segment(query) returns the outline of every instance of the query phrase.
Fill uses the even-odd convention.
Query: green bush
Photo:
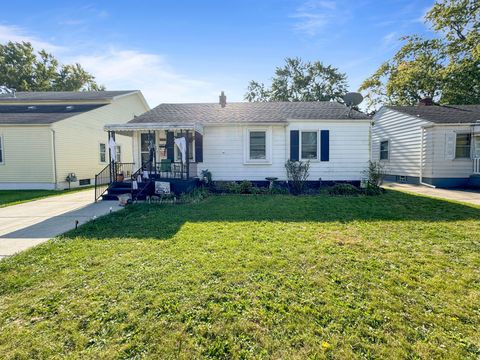
[[[244,180],[239,186],[240,194],[252,194],[253,189],[254,187],[252,183],[250,181]]]
[[[327,191],[328,194],[334,196],[357,196],[361,194],[362,193],[361,189],[358,188],[350,184],[346,183],[344,184],[336,184],[333,186],[328,188]]]
[[[291,190],[294,195],[298,195],[304,192],[305,187],[305,183],[308,178],[309,174],[310,162],[308,161],[305,162],[288,160],[285,164],[286,171],[289,184]]]

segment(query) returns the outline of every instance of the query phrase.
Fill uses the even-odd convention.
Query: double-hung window
[[[387,140],[385,140],[380,142],[380,160],[388,160],[389,158],[389,141]]]
[[[318,159],[318,131],[301,131],[301,158],[305,160],[313,160]]]
[[[117,145],[116,148],[116,160],[117,162],[121,162],[121,146]]]
[[[99,146],[99,158],[101,163],[105,163],[106,161],[106,144],[104,143],[100,143]]]
[[[249,131],[249,160],[266,160],[267,158],[266,134],[266,131]]]
[[[471,134],[465,133],[457,133],[456,136],[455,158],[470,158],[471,148]]]

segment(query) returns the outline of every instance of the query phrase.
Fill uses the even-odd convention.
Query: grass
[[[44,198],[54,196],[62,195],[67,193],[85,190],[87,188],[83,187],[69,190],[0,190],[0,208],[3,207],[14,205]]]
[[[192,358],[238,359],[249,358],[304,359],[338,358],[478,359],[480,353],[480,208],[392,191],[377,197],[213,196],[201,203],[188,205],[136,205],[83,226],[59,239],[0,262],[0,359],[67,358],[71,359]]]

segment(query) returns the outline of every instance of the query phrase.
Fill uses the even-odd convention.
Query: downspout
[[[55,136],[56,134],[54,129],[50,129],[52,133],[52,139],[53,157],[53,168],[54,182],[55,190],[57,187],[57,169],[56,150],[56,138]]]
[[[423,155],[424,141],[424,137],[425,125],[421,125],[421,137],[420,156],[420,163],[419,180],[419,184],[429,187],[433,188],[437,188],[434,185],[423,182]]]

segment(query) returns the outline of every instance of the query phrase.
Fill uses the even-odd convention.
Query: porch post
[[[189,130],[186,130],[186,179],[188,179],[189,175],[189,151],[190,153],[189,144]]]

